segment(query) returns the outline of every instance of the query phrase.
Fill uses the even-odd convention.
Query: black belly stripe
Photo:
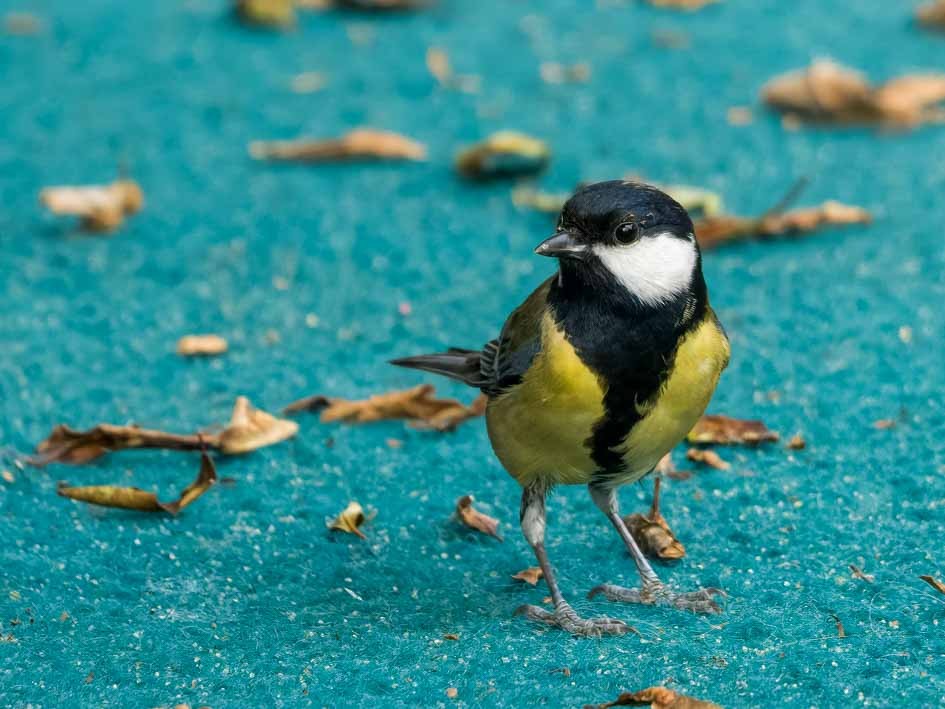
[[[656,397],[670,374],[681,339],[704,320],[708,311],[704,282],[698,270],[692,290],[681,294],[674,300],[656,307],[643,306],[621,287],[609,288],[599,280],[592,289],[586,284],[575,284],[567,291],[568,278],[563,285],[552,286],[548,301],[557,323],[583,362],[596,373],[604,390],[604,414],[585,443],[599,469],[593,480],[602,482],[625,473],[625,464],[619,448],[635,425],[643,418],[637,407]]]

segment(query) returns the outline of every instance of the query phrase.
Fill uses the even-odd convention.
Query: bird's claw
[[[662,583],[643,584],[642,589],[631,589],[611,584],[602,584],[589,591],[588,598],[592,598],[599,594],[611,601],[652,605],[667,605],[682,609],[704,614],[717,614],[723,611],[713,598],[714,595],[726,596],[724,592],[717,588],[710,588],[700,589],[694,592],[676,593],[672,591]]]
[[[580,617],[567,602],[558,603],[553,612],[534,605],[523,605],[516,609],[515,615],[523,615],[530,620],[540,622],[557,627],[573,635],[581,637],[600,637],[604,635],[622,635],[634,629],[620,620],[604,617],[585,619]]]

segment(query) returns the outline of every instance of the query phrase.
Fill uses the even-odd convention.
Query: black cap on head
[[[628,221],[636,222],[642,232],[653,230],[668,232],[687,239],[693,232],[693,224],[686,210],[667,194],[656,188],[645,184],[622,180],[613,180],[587,185],[578,190],[564,205],[559,222],[559,228],[576,230],[592,242],[609,238],[617,226]]]

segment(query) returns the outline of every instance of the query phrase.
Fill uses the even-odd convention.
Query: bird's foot
[[[557,627],[573,635],[583,637],[600,637],[604,635],[622,635],[634,629],[620,620],[604,617],[585,619],[580,617],[567,602],[562,602],[556,605],[553,612],[534,605],[523,605],[516,609],[515,615],[523,615],[530,620],[536,621]]]
[[[717,614],[723,611],[713,598],[714,595],[725,595],[721,589],[713,588],[700,589],[694,592],[676,593],[660,582],[644,584],[641,589],[630,589],[611,584],[603,584],[592,589],[588,595],[588,599],[600,594],[610,601],[655,605],[668,605],[681,609],[706,614]]]

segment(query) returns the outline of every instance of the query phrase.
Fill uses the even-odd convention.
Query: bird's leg
[[[633,603],[668,605],[700,613],[718,613],[722,610],[713,599],[713,594],[722,594],[721,589],[709,588],[687,593],[675,593],[661,582],[628,529],[619,513],[616,492],[613,488],[602,487],[591,484],[589,490],[593,501],[611,522],[623,540],[632,557],[641,578],[641,585],[639,589],[630,589],[610,584],[604,584],[596,587],[588,594],[589,599],[600,593],[609,600]]]
[[[621,621],[608,618],[582,619],[565,600],[560,591],[544,545],[544,537],[546,522],[545,500],[546,490],[543,486],[532,485],[525,488],[523,492],[520,516],[523,533],[534,552],[549,588],[554,606],[553,612],[534,605],[523,605],[516,610],[515,614],[521,614],[530,619],[558,627],[574,635],[588,637],[599,637],[605,634],[621,635],[629,631],[630,627]]]

